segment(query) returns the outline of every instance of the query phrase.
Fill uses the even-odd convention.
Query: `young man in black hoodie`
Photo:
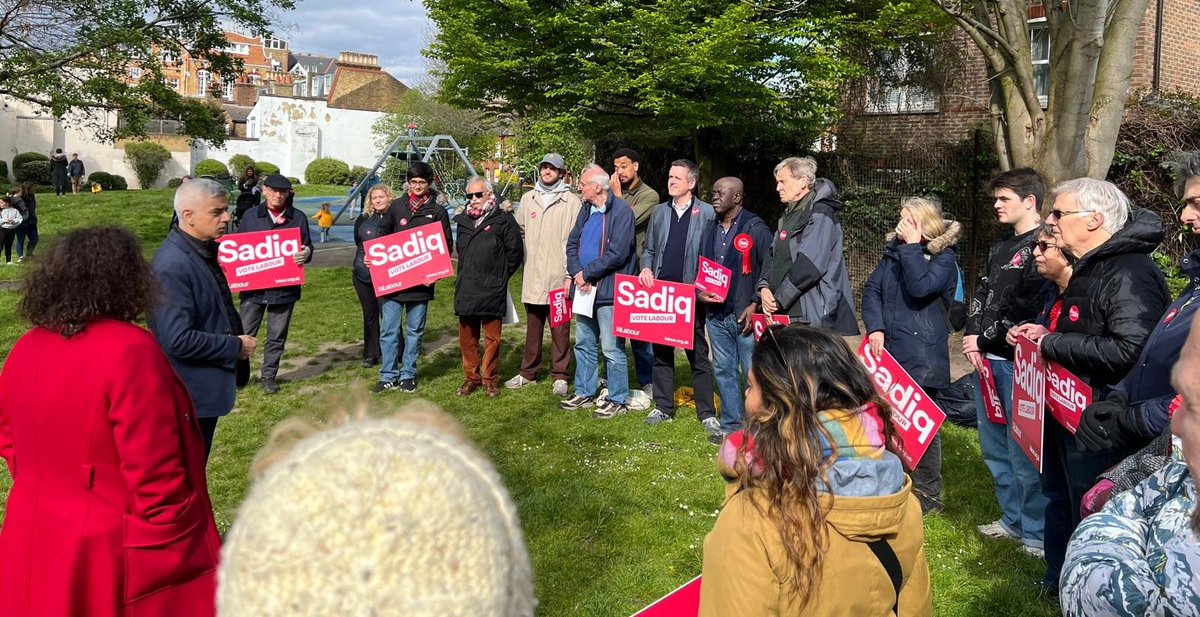
[[[1021,167],[998,175],[989,185],[999,221],[1014,230],[991,246],[985,272],[971,302],[962,350],[975,369],[989,362],[996,390],[1006,418],[1010,418],[1014,349],[1005,341],[1009,328],[1037,318],[1044,299],[1044,281],[1036,271],[1033,253],[1040,223],[1040,212],[1045,192],[1044,183],[1035,170]],[[997,424],[988,419],[980,388],[975,389],[980,446],[983,458],[992,476],[997,500],[1003,514],[997,521],[977,527],[980,533],[990,538],[1006,538],[1021,542],[1028,553],[1038,556],[1043,554],[1046,499],[1043,494],[1037,471],[1010,435],[1007,424]]]
[[[716,217],[705,229],[700,242],[700,255],[725,266],[731,273],[728,295],[722,302],[712,293],[701,293],[699,297],[707,311],[706,325],[712,356],[712,370],[721,401],[720,420],[721,435],[709,439],[718,444],[725,436],[742,428],[744,391],[741,379],[748,379],[754,342],[751,318],[758,308],[758,299],[755,286],[771,253],[772,232],[765,222],[755,214],[743,208],[744,184],[739,178],[725,177],[716,181],[712,188],[712,203]]]

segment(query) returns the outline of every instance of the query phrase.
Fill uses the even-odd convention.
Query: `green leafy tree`
[[[518,142],[516,147],[520,155],[519,170],[536,170],[545,154],[554,152],[563,156],[568,170],[577,173],[591,160],[591,143],[579,132],[568,115],[541,119],[525,119],[518,122],[516,131]]]
[[[490,156],[494,151],[499,122],[494,116],[470,107],[460,108],[445,103],[416,89],[410,89],[403,94],[398,105],[378,120],[373,127],[373,133],[378,137],[381,147],[387,147],[396,137],[406,134],[409,124],[415,124],[418,134],[425,136],[444,134],[453,137],[459,146],[468,150],[473,159]]]
[[[230,158],[228,166],[230,174],[235,177],[240,177],[247,168],[255,165],[255,161],[250,156],[243,154],[236,154]]]
[[[158,143],[146,141],[144,142],[134,142],[125,145],[125,158],[133,170],[142,189],[152,189],[160,176],[165,165],[171,158],[171,152]]]
[[[0,93],[35,105],[58,117],[70,115],[69,120],[91,128],[101,140],[143,136],[148,118],[178,119],[181,133],[219,144],[225,140],[224,116],[218,105],[208,100],[184,97],[162,83],[162,66],[188,53],[215,75],[237,75],[242,61],[223,52],[228,43],[223,34],[227,28],[267,35],[273,14],[293,7],[293,0],[74,0],[67,2],[46,0],[8,0],[0,23]],[[122,121],[115,124],[105,123],[106,113],[117,111]],[[128,73],[133,66],[141,71],[136,81]]]

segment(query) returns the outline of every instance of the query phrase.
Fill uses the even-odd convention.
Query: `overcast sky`
[[[295,9],[282,15],[284,38],[288,38],[291,52],[309,53],[336,57],[339,51],[354,51],[378,55],[383,68],[408,86],[416,86],[425,77],[425,60],[421,53],[433,24],[426,19],[425,10],[421,2],[410,0],[298,0]]]

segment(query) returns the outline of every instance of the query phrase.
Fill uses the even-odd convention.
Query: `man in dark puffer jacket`
[[[1052,333],[1037,325],[1018,326],[1017,331],[1037,341],[1044,358],[1058,363],[1091,386],[1096,398],[1101,398],[1129,372],[1170,300],[1164,277],[1149,256],[1163,238],[1162,220],[1154,212],[1132,208],[1128,199],[1114,184],[1084,177],[1062,183],[1055,190],[1055,201],[1047,219],[1062,249],[1077,258],[1070,281],[1063,295],[1062,308]],[[1045,422],[1043,485],[1047,499],[1045,544],[1047,569],[1044,586],[1056,591],[1068,539],[1080,521],[1079,515],[1081,500],[1100,474],[1145,445],[1148,440],[1100,452],[1084,452],[1070,432],[1055,421]]]

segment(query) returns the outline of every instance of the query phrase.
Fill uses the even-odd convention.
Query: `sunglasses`
[[[484,190],[479,192],[471,192],[464,195],[469,199],[483,198],[487,194]]]
[[[1050,248],[1059,248],[1056,244],[1043,240],[1035,243],[1035,245],[1043,254]]]
[[[1094,213],[1094,210],[1080,210],[1066,211],[1054,209],[1049,212],[1047,220],[1058,220],[1068,215],[1084,213]]]

